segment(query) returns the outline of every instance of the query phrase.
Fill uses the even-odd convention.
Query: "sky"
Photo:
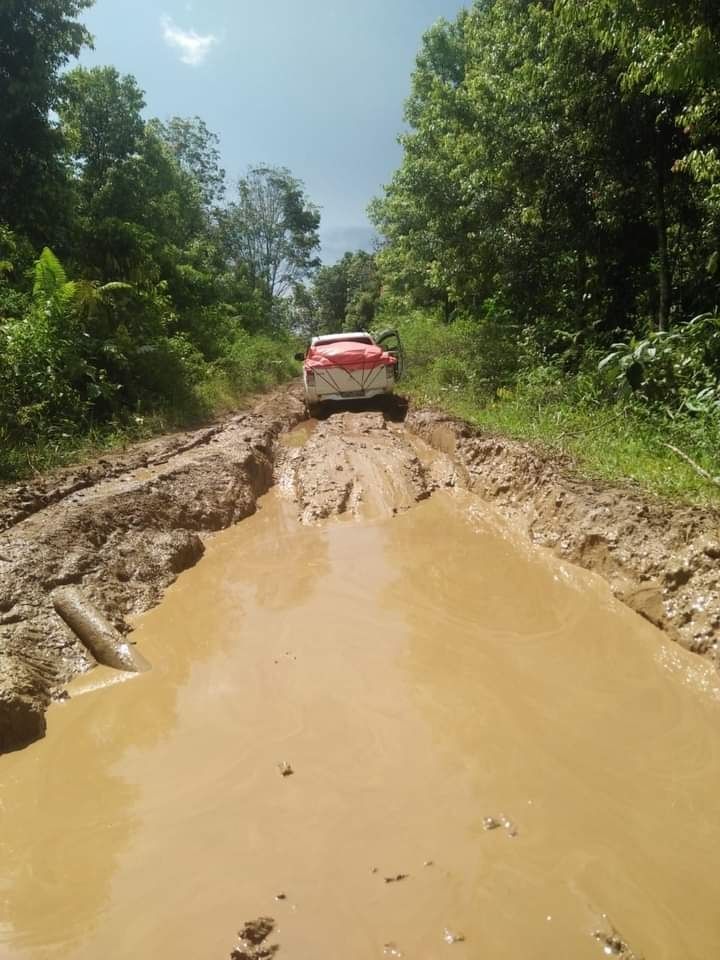
[[[451,20],[464,5],[460,0],[177,0],[98,0],[83,18],[95,37],[95,50],[84,52],[80,61],[86,65],[113,65],[122,73],[132,73],[146,93],[147,117],[200,116],[220,138],[223,164],[232,183],[253,164],[266,163],[288,167],[305,184],[309,198],[321,208],[322,258],[332,263],[348,249],[369,248],[374,236],[366,215],[367,204],[390,179],[402,156],[396,139],[402,128],[403,103],[409,92],[410,77],[423,32],[442,16]]]

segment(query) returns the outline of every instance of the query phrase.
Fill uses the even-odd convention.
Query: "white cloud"
[[[163,37],[168,46],[179,51],[181,62],[193,66],[199,66],[205,61],[213,46],[219,44],[219,38],[213,34],[200,35],[194,30],[185,30],[181,28],[169,17],[165,16],[162,20]]]

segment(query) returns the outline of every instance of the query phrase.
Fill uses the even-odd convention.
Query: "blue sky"
[[[402,127],[402,107],[422,33],[440,17],[453,18],[464,4],[458,0],[189,0],[98,0],[84,18],[95,37],[95,50],[82,54],[84,64],[111,64],[124,73],[133,73],[146,93],[148,116],[199,115],[221,138],[223,161],[231,179],[240,176],[251,163],[269,163],[287,166],[304,181],[311,199],[322,207],[323,259],[330,263],[346,250],[369,244],[371,233],[365,211],[368,202],[387,181],[401,158],[396,138]]]

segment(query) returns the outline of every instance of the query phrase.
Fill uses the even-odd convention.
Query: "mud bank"
[[[551,549],[557,556],[604,576],[616,596],[690,651],[717,659],[720,636],[720,512],[669,504],[627,488],[579,477],[569,459],[534,445],[480,433],[464,423],[436,411],[416,410],[407,417],[406,428],[452,458],[470,490],[498,506],[507,517],[520,524],[534,543]]]
[[[209,428],[159,439],[81,468],[64,470],[33,482],[6,488],[0,501],[0,753],[25,745],[44,734],[46,706],[71,678],[95,665],[91,654],[53,608],[58,589],[71,585],[122,634],[129,632],[126,617],[156,605],[166,587],[204,554],[203,535],[226,527],[254,512],[257,499],[272,483],[273,451],[277,435],[298,423],[305,415],[298,385],[265,397],[250,410]]]

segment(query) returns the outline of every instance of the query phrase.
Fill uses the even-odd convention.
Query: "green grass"
[[[597,369],[597,360],[586,363],[586,369],[575,376],[532,355],[526,348],[520,347],[511,329],[490,317],[446,323],[426,310],[382,317],[384,324],[399,327],[406,352],[406,372],[402,389],[419,405],[431,404],[483,430],[511,438],[537,443],[571,456],[579,474],[616,483],[630,484],[663,498],[700,505],[720,505],[720,488],[702,477],[665,444],[677,447],[713,476],[720,475],[720,416],[673,416],[632,396],[619,399],[615,385],[602,378]]]
[[[529,396],[521,389],[501,390],[499,397],[490,401],[478,400],[466,389],[437,385],[416,371],[405,383],[405,391],[417,403],[434,405],[480,429],[511,438],[538,443],[571,456],[580,474],[617,483],[630,483],[661,497],[701,505],[720,505],[720,488],[704,479],[664,444],[670,443],[689,455],[712,475],[720,474],[720,465],[712,456],[705,443],[700,443],[686,425],[664,419],[654,422],[649,412],[644,413],[622,402],[602,405],[553,398],[539,404],[533,390]]]

